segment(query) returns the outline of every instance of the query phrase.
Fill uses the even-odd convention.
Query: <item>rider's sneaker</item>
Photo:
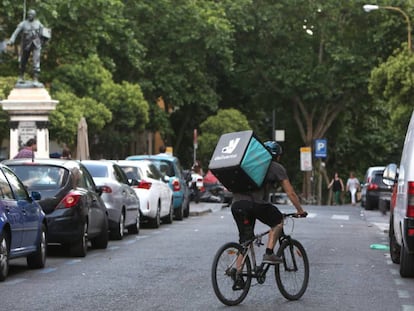
[[[234,291],[239,290],[240,290],[244,289],[245,285],[245,283],[241,275],[239,274],[237,274],[233,285],[232,288]]]
[[[271,264],[274,265],[282,263],[282,259],[278,256],[273,253],[274,254],[264,254],[263,257],[263,263]]]

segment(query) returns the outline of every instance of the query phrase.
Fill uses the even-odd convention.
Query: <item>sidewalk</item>
[[[222,203],[213,203],[199,202],[201,203],[190,202],[190,211],[189,215],[192,216],[201,216],[203,215],[221,210],[226,205]]]

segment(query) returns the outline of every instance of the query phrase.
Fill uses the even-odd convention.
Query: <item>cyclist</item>
[[[233,194],[233,201],[231,210],[239,232],[239,242],[242,243],[254,237],[254,228],[256,219],[269,226],[270,230],[265,253],[263,256],[263,263],[273,264],[277,264],[282,262],[281,258],[276,255],[273,251],[281,232],[283,224],[283,218],[281,213],[277,207],[268,201],[270,189],[277,183],[279,183],[297,210],[297,216],[306,217],[307,213],[301,206],[299,199],[292,186],[287,175],[285,168],[278,162],[282,153],[282,148],[276,141],[268,141],[263,143],[272,155],[272,160],[261,188],[251,192]],[[237,273],[233,287],[233,290],[240,290],[244,288],[244,282],[241,273]],[[242,265],[242,256],[239,256],[237,264],[238,272],[240,272]]]

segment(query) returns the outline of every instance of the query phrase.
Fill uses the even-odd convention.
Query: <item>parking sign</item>
[[[314,147],[315,153],[315,158],[326,158],[327,156],[327,140],[325,139],[316,139],[315,142],[315,149]]]

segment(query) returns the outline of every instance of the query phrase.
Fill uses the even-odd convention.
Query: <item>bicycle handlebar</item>
[[[285,218],[289,217],[294,218],[306,218],[308,214],[309,213],[305,212],[301,214],[295,213],[283,213],[283,217]]]

